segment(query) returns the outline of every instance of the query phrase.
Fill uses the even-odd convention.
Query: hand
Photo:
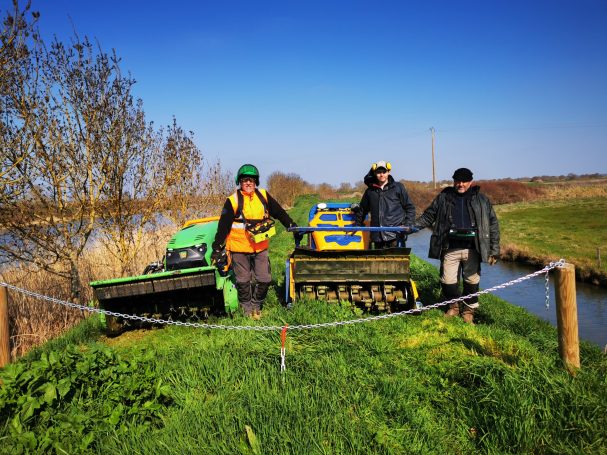
[[[293,233],[294,240],[296,245],[299,245],[303,239],[304,237],[304,233],[295,231]],[[295,223],[291,223],[289,227],[290,228],[296,228],[299,226]]]
[[[490,266],[492,266],[496,264],[497,262],[497,258],[494,256],[489,256],[488,261],[487,261]]]
[[[224,249],[215,249],[212,251],[211,258],[211,262],[213,265],[220,261],[222,257],[226,254]]]
[[[405,230],[401,231],[406,235],[410,234],[414,231],[413,230],[412,226],[408,225],[403,225],[405,226],[400,226]]]

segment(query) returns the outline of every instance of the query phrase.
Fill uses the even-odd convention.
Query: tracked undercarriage
[[[370,249],[369,231],[379,228],[353,227],[355,216],[349,204],[332,203],[315,205],[310,211],[308,227],[292,229],[308,234],[308,244],[296,247],[286,265],[287,301],[293,302],[308,299],[332,302],[346,301],[368,310],[387,311],[399,311],[419,306],[415,284],[410,275],[410,249],[404,246],[404,235],[402,246],[386,249]]]

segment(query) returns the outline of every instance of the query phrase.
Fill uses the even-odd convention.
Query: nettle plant
[[[7,441],[20,451],[45,451],[52,448],[73,451],[88,449],[94,441],[99,442],[101,436],[110,434],[119,435],[138,427],[142,429],[159,423],[161,412],[172,401],[169,394],[169,387],[158,378],[153,366],[153,352],[148,352],[138,357],[125,359],[106,347],[98,346],[84,350],[71,346],[61,353],[53,352],[40,354],[39,359],[12,364],[0,373],[0,420],[6,422],[5,426],[0,432],[11,436]]]

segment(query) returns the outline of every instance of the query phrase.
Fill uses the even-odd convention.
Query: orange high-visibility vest
[[[226,242],[226,249],[233,252],[250,253],[255,253],[263,251],[267,249],[270,241],[266,240],[258,243],[254,243],[246,231],[243,218],[247,220],[263,220],[267,215],[265,205],[254,191],[250,195],[238,190],[229,197],[235,216],[238,209],[238,192],[242,193],[243,202],[242,213],[233,223]],[[267,202],[267,193],[265,189],[258,188],[258,190]]]

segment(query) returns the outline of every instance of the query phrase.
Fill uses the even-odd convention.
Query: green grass
[[[25,452],[23,441],[49,444],[48,452],[64,453],[56,447],[69,448],[69,453],[258,454],[426,453],[449,454],[480,453],[607,453],[607,359],[597,347],[582,342],[582,369],[573,377],[559,363],[556,330],[529,313],[491,296],[482,296],[477,326],[470,326],[457,319],[445,319],[440,311],[352,325],[311,330],[289,330],[286,345],[286,372],[280,372],[280,332],[204,330],[178,327],[128,332],[113,340],[99,336],[95,324],[62,342],[47,345],[18,363],[24,366],[18,384],[5,385],[11,368],[2,372],[4,396],[12,396],[11,407],[0,402],[0,452],[9,453]],[[104,370],[80,374],[80,389],[69,399],[53,401],[49,415],[36,415],[18,431],[8,421],[31,397],[35,398],[41,385],[58,379],[42,373],[27,377],[27,371],[46,371],[38,362],[52,352],[59,353],[76,342],[79,349],[68,348],[70,359],[82,355],[77,364],[101,364]],[[276,290],[271,291],[260,323],[239,317],[212,321],[229,325],[298,325],[364,317],[345,306],[312,301],[296,304],[291,311],[282,306]],[[414,257],[411,266],[425,303],[434,303],[438,294],[437,269]],[[281,229],[271,244],[274,279],[280,288],[285,256],[293,248],[292,236]],[[132,400],[139,380],[156,393],[149,394],[134,414],[107,415],[107,402]],[[313,198],[305,198],[291,212],[300,225]],[[92,362],[91,355],[104,345],[109,347],[109,354]],[[78,402],[86,403],[85,411],[77,411]],[[82,449],[82,438],[90,438],[89,445]],[[102,385],[97,378],[108,371]],[[99,404],[89,401],[98,394]]]
[[[500,223],[502,244],[512,244],[521,249],[528,251],[532,257],[564,258],[575,265],[605,273],[607,269],[607,198],[598,198],[577,199],[510,204],[497,206],[496,210]],[[602,248],[602,267],[598,269],[597,248]]]

